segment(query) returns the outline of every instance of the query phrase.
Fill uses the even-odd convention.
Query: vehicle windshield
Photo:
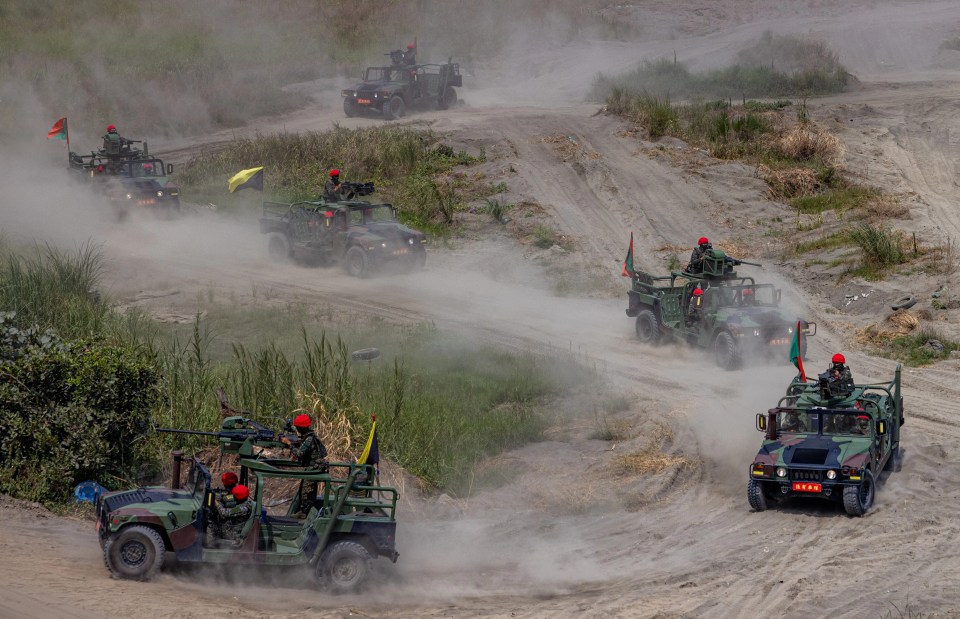
[[[712,288],[707,291],[708,298],[714,296],[716,307],[732,307],[777,306],[776,288],[768,283],[758,285],[734,286],[723,286]]]
[[[148,161],[137,161],[129,163],[124,169],[125,175],[135,178],[150,178],[161,177],[165,175],[162,161],[158,160],[150,160]]]
[[[198,461],[194,461],[188,474],[187,484],[185,485],[185,489],[190,490],[194,498],[202,503],[205,499],[206,493],[210,483],[209,471]]]
[[[406,81],[408,77],[407,71],[400,70],[396,68],[388,67],[368,67],[365,72],[364,81]]]
[[[370,208],[364,210],[365,214],[365,219],[367,223],[386,222],[391,222],[395,221],[395,213],[393,208],[389,206],[383,205]]]
[[[872,434],[872,427],[870,416],[861,411],[811,411],[783,410],[778,413],[777,419],[778,429],[784,433],[821,433],[825,435],[852,435],[863,436]]]

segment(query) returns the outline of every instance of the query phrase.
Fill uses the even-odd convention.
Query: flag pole
[[[64,117],[64,129],[66,137],[66,142],[68,153],[68,168],[70,164],[70,144],[69,135],[68,122],[67,117]]]

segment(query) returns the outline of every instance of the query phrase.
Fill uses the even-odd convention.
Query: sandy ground
[[[635,403],[617,419],[629,426],[628,438],[612,442],[593,440],[593,412],[562,415],[547,440],[503,456],[524,473],[504,489],[452,503],[414,497],[401,514],[400,562],[379,567],[378,584],[364,596],[327,598],[304,583],[254,580],[250,575],[200,573],[175,566],[150,584],[113,581],[104,567],[91,522],[57,517],[14,501],[0,502],[0,617],[564,617],[960,616],[960,552],[956,548],[959,462],[951,449],[960,437],[960,390],[957,360],[903,373],[906,410],[903,471],[882,479],[875,508],[863,519],[848,518],[832,505],[803,504],[752,514],[745,499],[746,470],[760,441],[752,417],[774,403],[793,373],[787,364],[723,374],[686,349],[645,349],[632,340],[632,321],[623,316],[625,281],[617,276],[630,230],[635,234],[637,263],[659,270],[667,244],[686,247],[698,236],[749,241],[757,257],[778,255],[759,222],[790,213],[766,198],[765,186],[748,166],[711,160],[680,142],[644,143],[619,121],[582,102],[583,78],[598,57],[612,70],[657,52],[709,66],[765,30],[811,34],[825,39],[860,78],[863,87],[848,95],[811,102],[811,112],[845,140],[849,168],[876,185],[915,196],[906,229],[956,239],[960,228],[955,198],[960,57],[936,48],[960,26],[960,7],[948,2],[799,2],[772,9],[762,2],[730,2],[696,8],[688,3],[642,2],[629,5],[651,25],[643,43],[568,44],[582,64],[556,61],[556,50],[530,51],[528,67],[536,89],[503,83],[479,70],[457,110],[415,116],[467,148],[487,148],[490,173],[508,184],[510,201],[534,200],[556,228],[574,238],[575,251],[543,258],[501,228],[464,239],[453,248],[432,250],[423,274],[358,281],[333,271],[269,264],[256,229],[207,215],[176,222],[113,222],[79,217],[58,241],[96,239],[110,256],[109,289],[126,304],[187,320],[210,296],[244,304],[260,302],[311,303],[400,323],[424,322],[518,349],[555,348],[577,352],[609,377],[611,391],[631,394]],[[808,356],[815,368],[843,348],[859,380],[890,380],[895,363],[863,354],[853,343],[853,328],[884,317],[884,306],[904,292],[928,293],[937,282],[921,279],[872,284],[850,281],[842,287],[789,283],[796,267],[764,262],[761,278],[782,283],[787,302],[820,325]],[[656,475],[622,479],[608,473],[612,457],[642,446],[659,420],[674,429],[666,450],[687,462]],[[324,102],[279,120],[260,122],[243,131],[304,130],[377,123],[368,119],[343,119],[335,106]],[[26,236],[43,232],[43,217],[17,212],[4,215],[5,230]],[[598,282],[589,293],[556,296],[557,282],[586,272]],[[871,304],[844,308],[845,296],[860,286],[876,291]],[[196,141],[171,146],[167,158],[181,161],[198,147]],[[232,131],[203,140],[210,146],[243,132]]]

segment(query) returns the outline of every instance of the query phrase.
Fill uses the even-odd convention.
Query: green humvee
[[[668,276],[657,277],[641,271],[633,272],[627,316],[636,318],[635,329],[637,340],[654,346],[672,338],[711,351],[717,365],[728,370],[738,368],[746,356],[789,361],[789,352],[797,325],[806,336],[816,335],[816,324],[798,319],[780,307],[781,291],[770,284],[757,284],[752,277],[737,275],[734,266],[751,263],[731,258],[720,250],[712,249],[704,260],[702,272],[675,271]],[[698,317],[692,314],[689,304],[695,288],[703,289],[702,307]],[[806,340],[801,337],[801,355],[805,352]]]
[[[863,516],[873,504],[877,479],[884,470],[899,470],[901,462],[900,440],[904,417],[901,390],[901,368],[898,364],[893,381],[887,384],[856,385],[851,381],[834,380],[827,371],[815,380],[801,381],[798,375],[776,407],[756,416],[757,429],[766,433],[763,443],[750,468],[747,492],[749,504],[755,511],[763,511],[772,502],[794,497],[813,497],[841,502],[849,515]]]
[[[395,563],[399,555],[395,548],[397,489],[369,484],[366,480],[374,478],[374,466],[331,462],[329,472],[302,469],[289,460],[257,458],[251,448],[259,443],[254,437],[240,443],[240,483],[249,486],[254,509],[235,539],[222,539],[213,534],[218,516],[209,470],[200,460],[193,457],[185,488],[147,487],[107,493],[96,500],[97,529],[106,565],[115,577],[147,581],[163,564],[165,552],[173,552],[179,562],[244,565],[300,566],[312,570],[320,584],[336,592],[354,591],[368,578],[373,557],[383,556]],[[299,501],[304,484],[316,484],[316,498],[304,518]],[[294,495],[287,501],[268,501],[265,494],[285,489]],[[276,507],[289,504],[280,515]],[[224,444],[233,442],[235,438],[220,439]]]

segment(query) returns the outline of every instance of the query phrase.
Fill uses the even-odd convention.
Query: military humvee
[[[407,108],[434,108],[444,110],[456,105],[458,99],[455,87],[462,87],[462,78],[458,63],[453,63],[451,57],[446,64],[408,64],[400,52],[390,52],[394,63],[390,66],[368,67],[365,71],[362,80],[349,89],[342,90],[341,94],[344,99],[344,112],[348,118],[363,114],[380,114],[387,120],[395,120],[405,115]]]
[[[766,433],[763,443],[750,468],[747,493],[750,506],[757,511],[764,511],[771,503],[794,497],[811,497],[841,502],[849,515],[862,516],[872,507],[876,490],[876,481],[883,470],[899,470],[901,460],[900,441],[904,417],[901,389],[901,368],[898,364],[893,380],[886,384],[856,385],[851,381],[833,379],[829,372],[822,374],[815,380],[802,381],[796,377],[775,408],[756,416],[757,429]]]
[[[365,277],[378,270],[393,265],[410,270],[424,267],[426,259],[426,235],[397,222],[395,209],[389,204],[377,204],[356,200],[329,202],[322,200],[291,203],[264,202],[260,223],[261,233],[268,235],[267,242],[269,255],[277,261],[294,259],[306,262],[325,264],[341,263],[348,274],[357,277]]]
[[[398,554],[395,548],[397,489],[370,484],[375,478],[374,466],[331,462],[328,471],[306,470],[287,459],[264,458],[252,448],[268,443],[256,432],[249,434],[231,431],[220,433],[223,448],[240,454],[240,483],[249,486],[254,509],[235,539],[222,539],[215,534],[218,516],[209,470],[198,458],[191,458],[185,487],[179,487],[179,461],[175,458],[173,487],[143,487],[104,494],[96,500],[96,527],[107,567],[118,578],[147,580],[163,566],[165,552],[173,552],[178,561],[195,563],[302,567],[312,570],[319,584],[336,592],[356,591],[368,577],[373,559],[381,555],[396,563]],[[304,484],[316,484],[316,498],[308,511],[299,504]],[[285,488],[290,500],[278,500],[275,494]],[[237,418],[230,418],[223,423],[225,428]]]
[[[173,164],[166,164],[160,159],[149,155],[147,143],[140,149],[131,147],[139,141],[125,141],[124,148],[109,154],[103,150],[86,155],[69,152],[69,168],[76,176],[88,179],[93,188],[108,198],[121,217],[131,209],[138,208],[164,215],[180,214],[180,188],[169,178],[173,171]]]
[[[757,284],[752,277],[738,276],[733,267],[743,264],[759,265],[728,257],[722,250],[712,249],[704,259],[702,272],[675,271],[668,276],[654,276],[641,271],[633,272],[627,316],[636,318],[635,331],[638,340],[654,346],[672,339],[712,351],[716,364],[727,370],[738,368],[746,356],[789,361],[789,351],[798,323],[802,332],[808,336],[816,334],[816,324],[798,319],[780,307],[781,291],[770,284]],[[697,316],[692,313],[689,304],[695,288],[703,289],[702,306]],[[806,339],[801,337],[801,356],[805,353]]]

